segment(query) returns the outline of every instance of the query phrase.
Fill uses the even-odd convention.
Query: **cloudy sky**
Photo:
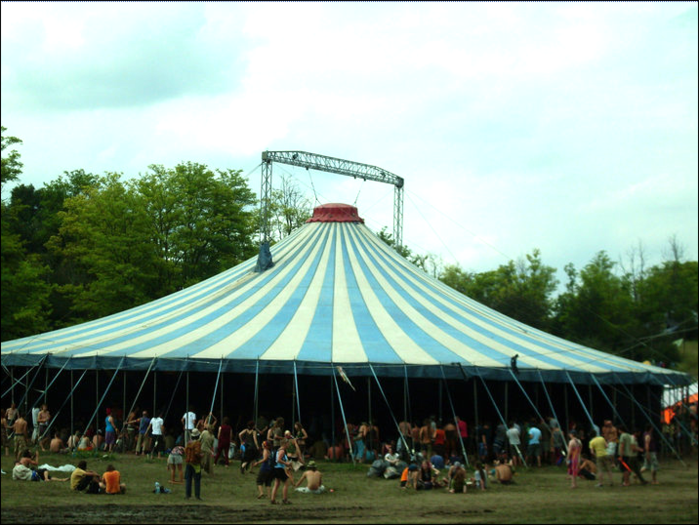
[[[619,261],[641,242],[648,264],[658,264],[668,252],[668,239],[674,235],[685,249],[685,259],[697,260],[698,217],[697,176],[697,4],[687,3],[295,3],[42,3],[2,4],[2,125],[25,143],[18,147],[25,167],[21,182],[39,187],[68,170],[80,169],[99,174],[115,171],[135,178],[153,163],[172,167],[183,160],[244,171],[254,192],[260,193],[260,157],[263,150],[301,150],[379,166],[405,178],[404,241],[415,252],[436,254],[446,265],[457,262],[470,271],[486,271],[540,248],[544,263],[561,270],[569,261],[581,269],[601,249]],[[371,229],[392,228],[393,186],[275,164],[274,177],[289,176],[314,200],[355,204]]]

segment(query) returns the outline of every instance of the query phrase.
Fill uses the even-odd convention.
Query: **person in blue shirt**
[[[528,432],[529,440],[527,450],[527,463],[531,465],[533,457],[536,457],[538,467],[541,467],[541,442],[542,432],[536,425],[536,421],[532,419]]]

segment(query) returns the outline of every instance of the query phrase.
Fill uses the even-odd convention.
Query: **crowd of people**
[[[381,430],[377,421],[338,423],[332,441],[326,433],[308,430],[297,420],[289,429],[283,418],[250,420],[239,431],[232,427],[230,417],[222,417],[221,424],[210,411],[198,418],[193,407],[189,407],[176,424],[166,429],[162,412],[151,417],[148,411],[135,408],[125,417],[116,410],[106,409],[103,416],[104,428],[69,434],[57,429],[47,438],[52,415],[44,404],[33,419],[33,430],[14,404],[2,414],[3,447],[7,456],[11,444],[15,455],[14,479],[37,481],[70,481],[71,489],[89,493],[122,494],[127,489],[113,463],[101,474],[87,469],[87,461],[81,460],[69,477],[54,477],[46,468],[39,468],[39,451],[58,453],[89,451],[117,452],[166,459],[170,484],[185,484],[185,497],[201,499],[202,471],[213,478],[218,466],[229,467],[233,459],[240,461],[240,474],[245,475],[256,470],[257,497],[275,504],[290,504],[289,489],[316,494],[325,492],[322,475],[315,460],[352,461],[370,465],[368,474],[399,480],[400,488],[416,490],[443,489],[454,494],[466,493],[468,488],[487,491],[489,483],[512,484],[518,469],[553,465],[565,468],[571,488],[577,488],[581,479],[594,480],[597,487],[614,484],[614,469],[621,471],[620,486],[629,486],[633,478],[642,484],[657,483],[661,437],[650,424],[642,431],[631,432],[624,425],[605,420],[600,428],[593,424],[587,429],[572,421],[565,430],[555,418],[518,420],[491,425],[487,420],[472,428],[458,417],[443,422],[431,416],[420,423],[401,421],[393,433],[390,428]]]

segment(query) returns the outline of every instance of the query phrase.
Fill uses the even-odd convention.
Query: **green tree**
[[[19,138],[6,135],[7,128],[0,126],[1,131],[0,142],[1,161],[0,168],[0,187],[3,191],[6,183],[14,181],[18,179],[22,172],[23,163],[20,160],[21,155],[14,149],[6,153],[6,149],[16,144],[20,144],[23,142]]]
[[[270,234],[274,241],[279,241],[290,234],[296,229],[303,225],[312,215],[312,204],[299,189],[297,185],[289,177],[281,176],[281,188],[272,192],[270,211]]]

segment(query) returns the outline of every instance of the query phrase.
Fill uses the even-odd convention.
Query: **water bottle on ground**
[[[160,492],[160,486],[159,482],[156,481],[155,484],[155,488],[154,492],[157,494],[161,493]]]

